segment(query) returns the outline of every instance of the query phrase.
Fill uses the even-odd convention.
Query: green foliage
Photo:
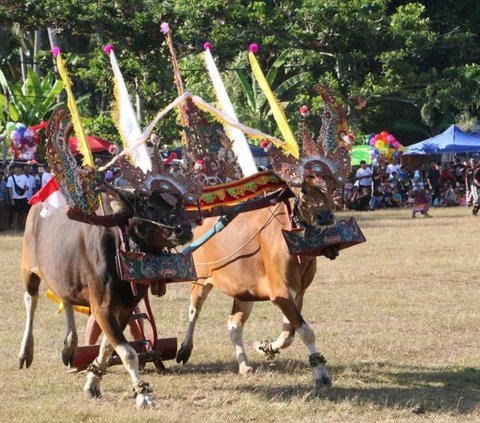
[[[121,140],[112,118],[110,114],[104,113],[100,113],[99,115],[93,118],[91,117],[83,117],[83,121],[85,129],[87,133],[104,139],[114,143],[119,146],[121,145]]]
[[[244,70],[238,68],[235,72],[240,86],[246,101],[243,103],[243,107],[239,107],[238,113],[242,118],[243,122],[267,132],[274,133],[276,126],[272,118],[269,105],[266,97],[259,87],[254,76],[249,74]],[[293,74],[286,74],[282,75],[283,82],[280,83],[276,80],[280,79],[280,73],[283,69],[287,58],[290,53],[289,51],[283,51],[278,57],[265,74],[265,78],[279,100],[283,98],[295,87],[303,83],[308,80],[310,76],[309,72],[304,72]],[[245,61],[249,61],[244,53],[240,55]],[[282,104],[284,108],[288,108],[288,102],[284,101]]]
[[[57,97],[63,88],[63,83],[50,76],[41,79],[35,72],[29,70],[27,78],[23,84],[17,83],[9,83],[5,77],[4,73],[0,70],[0,85],[3,92],[0,96],[0,105],[2,109],[2,121],[8,121],[21,122],[28,126],[34,125],[47,118],[49,113],[62,104],[58,102]]]
[[[213,42],[215,59],[224,77],[227,88],[242,120],[246,123],[274,133],[276,126],[270,118],[264,98],[250,78],[245,51],[252,41],[260,45],[259,59],[263,69],[270,69],[270,78],[277,95],[287,106],[287,113],[295,126],[296,108],[302,104],[317,108],[321,107],[312,90],[314,83],[320,82],[335,88],[347,105],[350,123],[360,134],[384,130],[394,133],[404,145],[438,132],[462,113],[478,114],[478,74],[480,30],[480,3],[474,0],[416,0],[292,0],[280,2],[269,0],[244,1],[240,0],[177,0],[173,1],[139,0],[96,1],[90,0],[6,0],[0,3],[0,67],[8,77],[20,77],[18,49],[23,42],[30,49],[33,30],[37,27],[57,28],[60,47],[78,57],[77,64],[71,63],[82,82],[74,81],[76,95],[90,93],[89,102],[82,111],[96,120],[109,111],[112,98],[112,87],[108,59],[100,49],[107,42],[113,43],[130,92],[137,91],[143,101],[145,121],[176,97],[169,59],[158,24],[167,20],[172,30],[186,88],[210,101],[214,100],[210,83],[198,54],[206,40]],[[166,142],[178,140],[178,131],[173,114],[159,124],[158,132]],[[37,59],[45,71],[52,65],[48,55],[49,47],[44,40],[43,51]],[[356,108],[359,95],[366,101],[366,108]]]

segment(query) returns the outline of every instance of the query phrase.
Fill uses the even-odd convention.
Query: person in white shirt
[[[393,172],[396,172],[398,176],[401,167],[396,159],[395,159],[387,166],[387,170],[386,171],[388,175],[389,178]]]
[[[367,187],[371,188],[372,182],[372,173],[371,169],[366,166],[366,163],[363,159],[360,163],[360,168],[357,170],[356,175],[356,179],[358,182],[359,188],[366,187]]]
[[[7,186],[11,209],[13,227],[20,230],[23,230],[27,213],[29,208],[27,194],[28,196],[28,178],[22,173],[22,165],[16,164],[12,175],[7,178]]]
[[[41,187],[43,187],[48,181],[52,176],[50,172],[49,173],[49,168],[46,164],[44,167],[44,171],[41,176]]]
[[[32,170],[30,166],[26,166],[24,170],[24,175],[26,176],[27,180],[27,198],[29,201],[35,192],[36,188],[36,181],[35,177],[31,174],[31,170]]]
[[[370,201],[372,189],[372,173],[371,169],[367,167],[366,163],[363,159],[360,163],[360,167],[356,173],[356,179],[358,182],[360,196],[357,206],[357,210],[368,210],[368,206]]]

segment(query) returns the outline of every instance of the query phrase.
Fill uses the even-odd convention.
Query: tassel
[[[67,105],[71,113],[71,117],[75,132],[79,142],[79,150],[83,157],[83,165],[95,169],[93,157],[90,147],[87,141],[86,136],[80,116],[71,88],[71,81],[60,53],[60,49],[57,47],[52,49],[52,53],[56,59],[59,74],[64,83],[64,87],[67,94]]]
[[[255,43],[250,46],[248,57],[252,68],[252,71],[259,85],[267,99],[276,122],[284,139],[285,143],[282,147],[287,152],[297,159],[299,158],[299,148],[294,136],[288,124],[283,108],[271,90],[265,77],[258,63],[254,53],[258,51],[258,47]]]

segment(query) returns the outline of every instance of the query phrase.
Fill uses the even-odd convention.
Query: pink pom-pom
[[[105,54],[109,55],[113,48],[114,47],[110,44],[106,44],[108,45],[104,45],[103,49],[104,53],[107,53]]]
[[[211,50],[213,46],[211,42],[207,41],[208,42],[205,42],[203,46],[205,50],[209,49]]]
[[[252,45],[251,43],[248,49],[248,51],[253,53],[256,54],[258,52],[259,48],[259,47],[256,43],[252,43]]]
[[[161,22],[160,28],[161,32],[166,35],[170,31],[169,24],[167,22],[163,22],[162,24]]]
[[[304,105],[300,107],[299,111],[302,116],[304,116],[305,117],[310,115],[309,110],[307,106],[305,105]]]
[[[60,52],[60,48],[58,47],[53,47],[51,50],[52,55],[55,57],[57,57],[58,56]]]

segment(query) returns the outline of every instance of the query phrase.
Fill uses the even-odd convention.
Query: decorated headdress
[[[66,200],[69,207],[76,207],[87,213],[95,213],[100,203],[96,190],[96,171],[92,154],[82,122],[81,118],[71,87],[71,81],[59,48],[54,46],[52,53],[56,60],[57,68],[63,82],[67,97],[67,104],[69,111],[59,109],[54,112],[48,123],[46,131],[47,141],[46,145],[47,151],[47,160],[62,193]],[[70,118],[79,142],[79,150],[82,156],[82,166],[78,165],[76,160],[69,148],[69,144],[62,128],[62,122],[68,118]]]
[[[215,176],[223,182],[242,178],[242,172],[232,151],[232,145],[231,141],[224,131],[222,125],[211,125],[206,118],[202,105],[190,99],[179,105],[179,119],[183,129],[182,133],[184,153],[188,166],[197,166],[198,162],[202,162],[202,172],[209,176]],[[171,58],[175,82],[179,96],[184,93],[184,88],[173,43],[171,31],[167,23],[163,23],[160,30],[165,35]],[[225,124],[219,115],[214,115],[215,120]],[[211,43],[206,43],[205,47],[209,51],[211,47]],[[235,115],[234,120],[238,123]]]
[[[69,114],[66,110],[60,109],[56,109],[53,113],[47,125],[46,132],[47,139],[46,146],[48,164],[58,184],[60,191],[65,198],[68,206],[72,208],[78,208],[88,214],[93,213],[97,210],[99,203],[96,187],[95,168],[86,163],[82,166],[78,164],[69,147],[68,141],[62,128],[64,120],[69,119]]]
[[[133,166],[129,160],[124,157],[120,158],[117,162],[121,168],[123,177],[129,182],[130,187],[141,195],[148,196],[156,191],[160,192],[167,202],[172,203],[171,193],[175,194],[183,198],[185,203],[192,204],[196,202],[202,191],[202,184],[195,180],[181,175],[172,175],[160,155],[155,146],[152,158],[152,169],[144,173],[140,168]]]
[[[286,157],[274,148],[271,150],[272,162],[274,170],[283,180],[292,185],[300,185],[305,177],[310,174],[327,174],[334,178],[338,184],[346,184],[351,168],[350,143],[345,113],[330,91],[324,86],[318,85],[314,87],[324,101],[324,112],[322,118],[322,125],[318,136],[315,140],[308,126],[308,109],[302,107],[301,113],[304,117],[302,130],[303,148],[298,160],[291,156]]]

